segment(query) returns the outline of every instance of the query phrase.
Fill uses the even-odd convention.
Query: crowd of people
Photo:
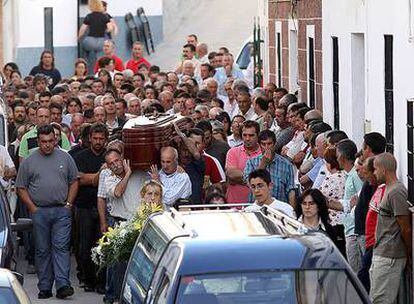
[[[132,46],[132,58],[125,62],[118,56],[112,39],[102,40],[102,55],[94,63],[80,58],[74,63],[74,74],[63,78],[54,63],[53,52],[44,51],[38,63],[25,78],[15,63],[7,63],[3,69],[4,85],[3,89],[8,123],[8,150],[0,147],[2,183],[12,193],[18,194],[14,218],[30,216],[33,220],[33,233],[23,237],[29,264],[28,271],[38,275],[39,298],[51,298],[54,283],[58,299],[71,296],[74,292],[69,279],[71,249],[76,257],[78,278],[85,291],[105,294],[104,301],[110,304],[118,298],[122,272],[117,267],[98,272],[91,259],[91,250],[103,232],[117,223],[130,219],[142,202],[160,202],[166,210],[181,204],[249,204],[246,210],[256,210],[268,205],[302,222],[307,229],[324,232],[335,243],[376,303],[392,303],[396,298],[404,269],[411,266],[411,229],[406,187],[397,178],[397,161],[393,155],[386,152],[386,139],[378,132],[365,134],[363,142],[355,142],[340,130],[333,130],[323,119],[322,113],[299,101],[296,95],[271,83],[253,89],[251,68],[243,72],[234,61],[234,57],[225,46],[213,52],[194,35],[188,35],[174,71],[162,71],[143,57],[143,45],[137,41]],[[143,114],[165,113],[185,116],[188,122],[184,131],[175,126],[177,135],[169,146],[161,149],[160,164],[154,164],[148,171],[133,171],[124,155],[122,128],[127,121]],[[110,17],[100,22],[109,25]],[[90,26],[94,14],[85,24]]]

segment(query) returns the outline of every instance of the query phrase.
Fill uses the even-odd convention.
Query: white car
[[[30,304],[31,302],[29,298],[18,279],[16,277],[12,272],[6,269],[0,268],[0,303],[15,304]],[[16,274],[22,282],[23,277],[16,273]]]

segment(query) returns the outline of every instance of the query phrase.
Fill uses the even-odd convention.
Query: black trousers
[[[96,246],[96,244],[101,235],[99,227],[99,217],[97,209],[76,208],[75,217],[76,215],[76,230],[78,234],[77,238],[78,244],[78,257],[80,264],[79,266],[82,274],[85,285],[89,287],[105,287],[105,276],[106,270],[98,272],[97,274],[98,268],[93,262],[91,258],[91,249]]]
[[[373,247],[371,247],[367,249],[366,250],[363,256],[362,255],[361,267],[359,270],[357,275],[362,284],[365,288],[368,293],[369,293],[370,289],[370,280],[369,271],[372,263],[373,251]]]
[[[333,228],[333,229],[337,239],[336,238],[335,244],[346,260],[347,257],[346,254],[346,246],[344,230],[344,226],[342,225],[336,225],[331,227]]]

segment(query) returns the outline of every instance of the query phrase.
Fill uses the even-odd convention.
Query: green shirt
[[[26,158],[33,153],[33,151],[37,150],[38,146],[37,137],[37,127],[35,127],[23,136],[19,146],[19,157]],[[71,145],[66,135],[62,132],[61,135],[61,140],[59,144],[59,145],[63,150],[68,151],[71,149]]]
[[[347,173],[345,173],[346,177],[344,195],[343,199],[348,206],[350,206],[350,199],[361,190],[363,185],[363,181],[359,177],[354,167]],[[354,208],[346,210],[350,208],[344,208],[345,216],[344,214],[343,223],[345,232],[345,236],[355,235],[354,234],[355,221]]]

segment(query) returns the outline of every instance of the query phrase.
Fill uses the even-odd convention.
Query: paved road
[[[55,297],[45,300],[39,300],[37,297],[38,292],[37,285],[37,275],[26,274],[26,262],[19,258],[17,270],[24,275],[24,288],[28,294],[33,304],[61,304],[67,302],[74,304],[88,304],[92,303],[94,304],[103,303],[102,298],[104,297],[96,293],[86,293],[81,289],[79,287],[78,281],[76,278],[74,270],[75,270],[75,263],[72,259],[71,278],[72,285],[75,290],[74,296],[64,301],[60,300]],[[53,290],[54,295],[56,290]]]
[[[156,52],[148,60],[153,64],[159,65],[164,70],[168,70],[175,69],[181,54],[182,47],[188,34],[193,33],[199,35],[199,42],[204,42],[208,44],[210,51],[215,50],[222,46],[228,47],[232,53],[236,56],[243,42],[253,34],[253,22],[258,10],[258,1],[250,0],[188,0],[184,1],[170,0],[163,0],[164,20],[164,41],[156,47]]]

